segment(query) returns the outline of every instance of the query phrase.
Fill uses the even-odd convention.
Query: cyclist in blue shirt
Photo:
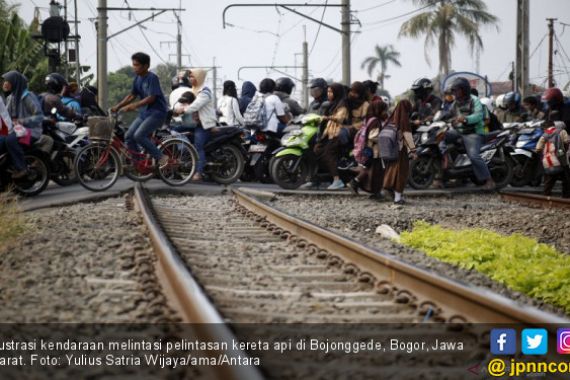
[[[138,52],[131,57],[133,69],[136,75],[131,92],[118,104],[111,109],[112,113],[120,111],[127,112],[139,109],[139,115],[133,122],[127,131],[125,139],[128,148],[132,151],[138,151],[138,146],[140,146],[156,160],[161,167],[168,163],[168,157],[162,154],[158,148],[153,144],[149,137],[155,130],[162,126],[166,119],[168,109],[166,100],[161,88],[158,76],[149,71],[150,63],[150,56],[144,53]],[[134,101],[137,97],[141,100]]]

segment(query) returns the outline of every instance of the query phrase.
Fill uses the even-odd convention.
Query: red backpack
[[[368,162],[371,157],[371,152],[367,145],[368,131],[372,122],[377,119],[374,117],[372,117],[366,121],[366,122],[358,131],[355,136],[354,141],[353,155],[355,159],[359,164],[364,165]]]
[[[563,128],[549,127],[543,135],[545,142],[542,161],[544,169],[547,174],[554,174],[560,172],[563,168],[568,166],[568,158],[560,134]]]

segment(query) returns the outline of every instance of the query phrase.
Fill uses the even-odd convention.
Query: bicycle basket
[[[110,141],[112,137],[113,129],[113,125],[108,117],[95,116],[88,119],[89,135],[89,140],[100,141]]]

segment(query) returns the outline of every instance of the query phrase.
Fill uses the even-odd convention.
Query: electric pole
[[[98,0],[98,11],[97,34],[97,72],[98,94],[98,100],[101,107],[105,111],[108,107],[108,88],[107,57],[107,0]]]
[[[304,26],[304,36],[305,36],[303,44],[303,63],[302,86],[302,95],[303,107],[308,110],[308,100],[309,96],[308,91],[308,74],[309,76],[308,69],[308,43],[306,37],[306,26]]]
[[[547,18],[549,31],[549,49],[548,72],[548,88],[550,88],[554,87],[553,70],[553,49],[554,27],[554,21],[558,19],[555,18]]]
[[[64,43],[65,59],[64,73],[64,77],[68,80],[69,74],[69,51],[68,40],[66,39]],[[64,0],[64,19],[67,23],[68,19],[68,8],[67,6],[68,0]]]
[[[74,8],[75,30],[75,52],[76,74],[76,81],[78,85],[80,85],[81,73],[81,68],[79,54],[79,40],[78,25],[79,21],[78,19],[77,0],[74,0]]]
[[[342,6],[341,11],[342,15],[341,19],[342,41],[342,81],[346,86],[350,86],[351,66],[351,27],[350,4],[350,0],[342,0],[341,4]]]
[[[516,53],[516,62],[515,81],[516,85],[515,89],[523,96],[526,96],[528,92],[529,82],[529,0],[517,0],[517,30]]]
[[[213,87],[212,91],[213,95],[214,107],[218,108],[217,107],[217,98],[216,94],[217,86],[217,72],[216,61],[216,57],[213,57]]]

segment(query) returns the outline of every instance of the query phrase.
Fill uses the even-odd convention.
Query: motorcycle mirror
[[[51,112],[52,115],[56,115],[57,113],[57,109],[54,107],[53,107],[50,112]]]

